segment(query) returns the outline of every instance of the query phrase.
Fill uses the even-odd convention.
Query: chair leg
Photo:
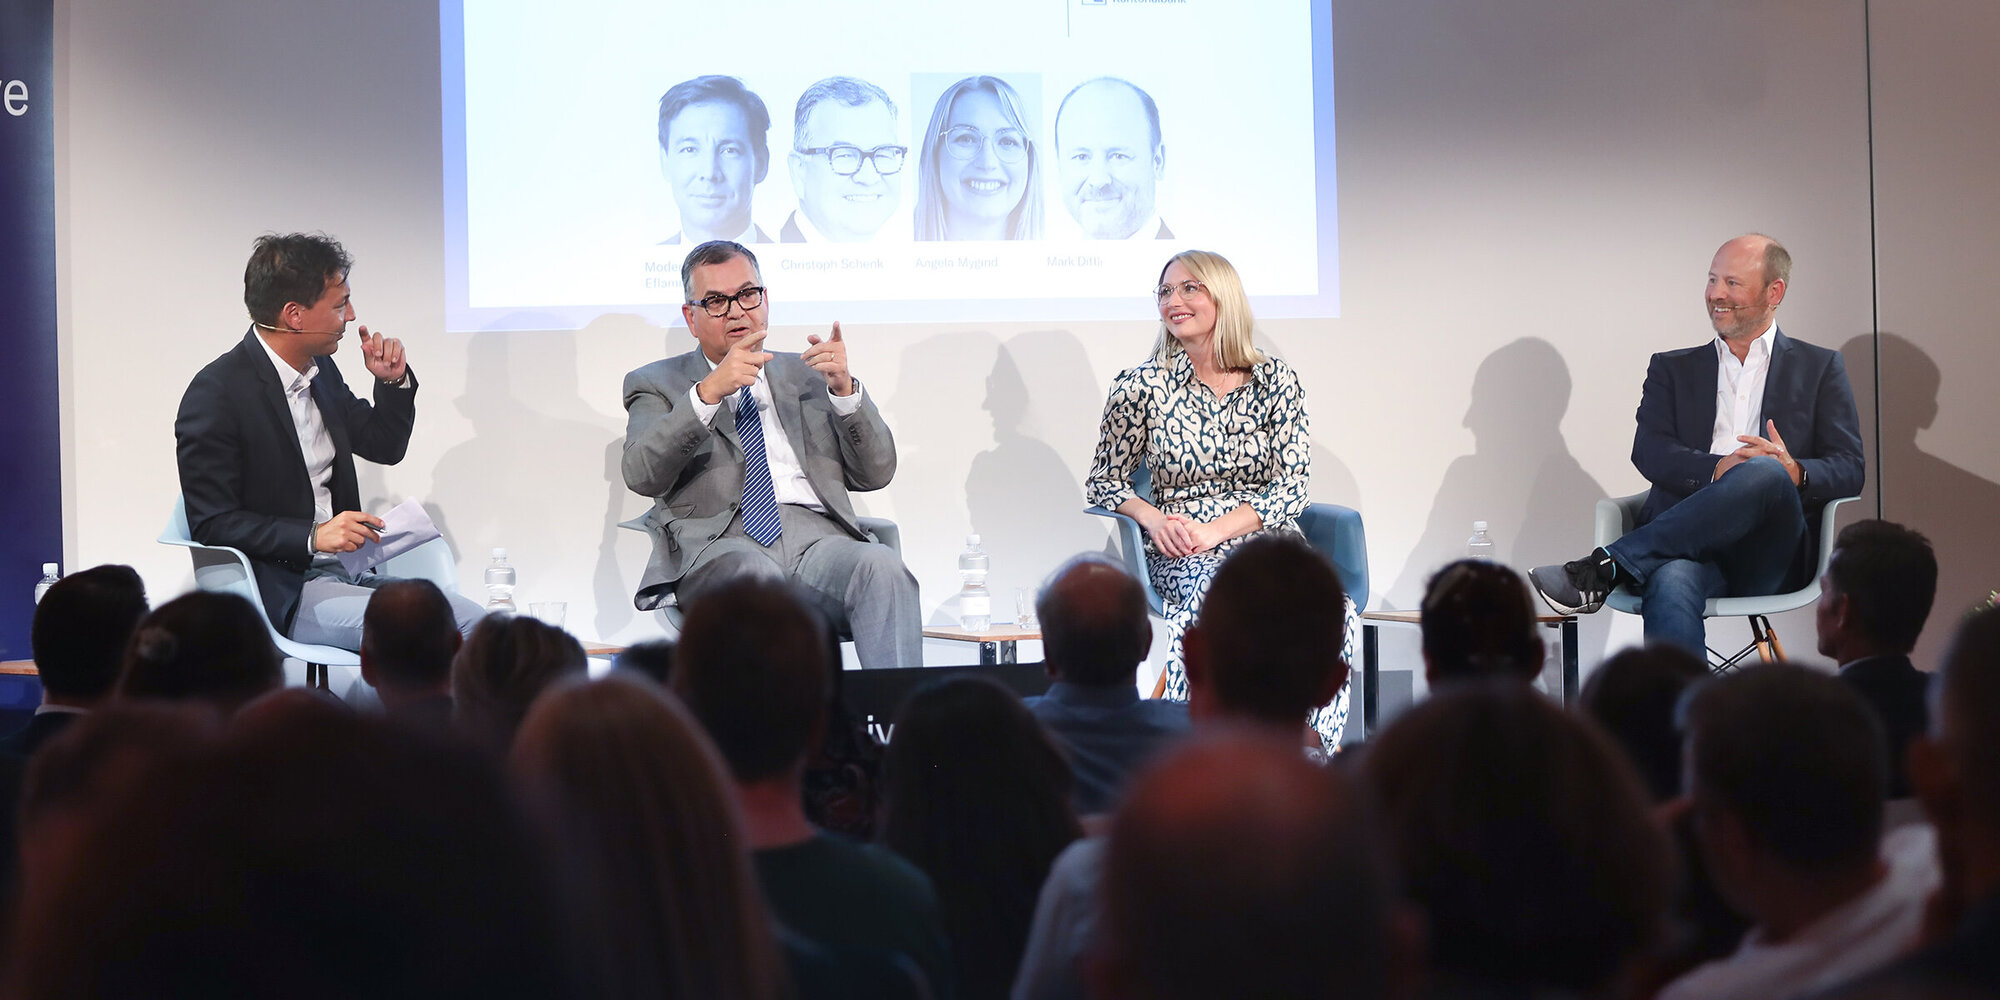
[[[306,688],[313,690],[331,692],[328,678],[329,668],[326,664],[306,663]]]

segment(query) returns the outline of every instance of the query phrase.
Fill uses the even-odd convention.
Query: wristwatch
[[[1797,488],[1802,495],[1808,488],[1810,481],[1809,471],[1799,462],[1800,478]]]

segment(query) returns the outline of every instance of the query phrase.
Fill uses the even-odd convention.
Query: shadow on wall
[[[989,584],[996,599],[994,618],[1012,617],[1015,590],[1036,587],[1060,562],[1083,550],[1103,550],[1106,532],[1097,519],[1084,514],[1083,480],[1094,452],[1103,396],[1080,341],[1064,330],[1026,333],[999,346],[986,382],[982,406],[991,417],[995,446],[973,457],[964,485],[971,526],[995,560]],[[1036,373],[1032,387],[1022,372]]]
[[[1521,338],[1498,349],[1482,361],[1475,375],[1470,404],[1462,422],[1475,436],[1474,453],[1454,459],[1446,471],[1420,539],[1384,596],[1384,607],[1413,608],[1420,604],[1426,580],[1439,566],[1463,556],[1475,519],[1487,521],[1499,561],[1523,573],[1535,565],[1575,558],[1590,549],[1595,502],[1607,494],[1569,452],[1560,427],[1570,399],[1571,381],[1566,362],[1552,344],[1538,338]],[[1587,665],[1601,658],[1608,628],[1607,621],[1582,630],[1580,660]]]
[[[901,376],[891,398],[876,401],[895,431],[899,471],[891,486],[906,563],[919,581],[923,603],[932,608],[926,624],[957,624],[958,618],[952,598],[958,588],[955,564],[948,561],[961,548],[969,520],[965,496],[950,484],[962,482],[970,461],[988,443],[971,410],[971,402],[984,398],[985,388],[978,372],[991,366],[999,345],[996,337],[987,331],[963,331],[926,338],[905,348],[899,362]],[[872,514],[870,493],[855,494],[857,513]]]
[[[557,581],[582,579],[586,573],[562,569],[566,562],[582,559],[584,528],[562,520],[575,484],[606,479],[604,455],[621,441],[621,429],[606,428],[603,417],[578,392],[577,338],[605,335],[606,327],[643,322],[629,315],[600,318],[578,333],[488,331],[473,335],[468,344],[465,389],[453,404],[472,425],[474,435],[445,452],[435,465],[428,509],[470,576],[487,563],[490,548],[504,545],[519,576],[518,604],[554,599],[580,605],[582,595],[563,593]],[[634,616],[627,577],[636,582],[639,568],[623,574],[612,558],[611,542],[624,501],[621,496],[609,501],[598,530],[599,554],[593,581],[597,635],[610,635]],[[609,487],[622,494],[625,488],[612,465]],[[574,618],[566,626],[580,633],[587,628]],[[535,392],[516,392],[516,385],[537,385]]]
[[[1932,541],[1940,564],[1936,604],[1912,659],[1926,670],[1937,666],[1963,613],[2000,586],[2000,533],[1991,529],[1996,510],[2000,510],[2000,486],[1919,447],[1918,436],[1936,421],[1942,376],[1938,365],[1915,343],[1886,331],[1879,335],[1881,383],[1879,461],[1884,517],[1920,531]],[[1852,339],[1841,348],[1854,385],[1863,391],[1873,381],[1875,366],[1868,335]]]

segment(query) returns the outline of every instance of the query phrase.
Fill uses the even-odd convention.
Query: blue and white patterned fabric
[[[1154,358],[1120,373],[1111,384],[1094,461],[1086,486],[1087,502],[1112,510],[1134,497],[1133,474],[1143,462],[1152,475],[1152,503],[1159,509],[1207,522],[1247,503],[1259,514],[1265,531],[1297,532],[1296,520],[1309,505],[1310,431],[1304,392],[1295,372],[1283,361],[1272,356],[1253,366],[1247,382],[1221,398],[1200,381],[1187,354],[1177,350],[1165,365]],[[1161,596],[1171,638],[1164,697],[1185,701],[1187,689],[1181,654],[1181,634],[1193,621],[1216,568],[1243,539],[1233,539],[1192,557],[1170,558],[1158,553],[1148,537],[1146,560],[1153,584]],[[1335,745],[1346,715],[1347,695],[1345,688],[1330,706],[1315,714],[1316,727]],[[1354,633],[1354,610],[1349,602],[1349,647]]]

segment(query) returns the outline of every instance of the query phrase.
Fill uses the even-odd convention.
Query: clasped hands
[[[1767,420],[1768,438],[1751,435],[1739,435],[1737,439],[1743,446],[1728,455],[1723,456],[1717,463],[1711,480],[1718,479],[1731,468],[1757,457],[1768,456],[1776,458],[1784,467],[1795,487],[1802,479],[1802,470],[1798,462],[1791,457],[1783,439],[1776,427],[1774,420]]]
[[[729,350],[711,373],[697,387],[697,394],[704,403],[713,405],[745,386],[754,384],[762,367],[775,356],[761,348],[769,330],[762,330],[739,339]],[[848,369],[847,351],[838,321],[832,324],[830,335],[824,340],[817,335],[808,335],[809,348],[801,354],[801,360],[824,378],[831,394],[846,397],[855,391],[855,383]]]
[[[1161,519],[1147,530],[1159,552],[1169,557],[1177,558],[1208,551],[1225,540],[1224,533],[1213,524],[1191,518],[1183,514],[1161,512]]]

